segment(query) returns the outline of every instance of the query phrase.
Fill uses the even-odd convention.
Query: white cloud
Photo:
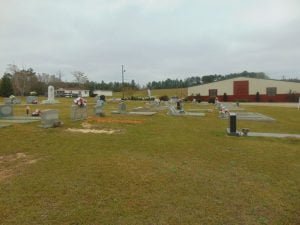
[[[29,0],[25,1],[11,0],[0,0],[0,52],[5,54],[0,54],[0,72],[4,72],[7,64],[14,63],[20,66],[30,66],[39,72],[54,73],[61,69],[67,79],[72,70],[81,70],[89,75],[90,80],[105,81],[116,80],[120,78],[120,65],[125,64],[128,69],[126,74],[128,78],[144,83],[153,79],[164,79],[168,77],[178,78],[189,75],[201,75],[209,73],[228,73],[246,69],[250,71],[271,71],[277,74],[287,71],[300,71],[300,67],[295,59],[299,58],[300,46],[299,39],[300,29],[298,25],[300,21],[299,4],[297,0],[258,0],[244,1],[236,0],[220,1],[214,0],[206,1],[198,0],[87,0],[78,1],[66,0],[57,1],[43,0]]]

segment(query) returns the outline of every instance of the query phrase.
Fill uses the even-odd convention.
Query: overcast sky
[[[83,71],[91,81],[121,81],[121,64],[125,65],[125,81],[134,80],[138,83],[143,84],[153,80],[180,79],[191,76],[198,76],[210,74],[225,74],[244,71],[259,72],[264,72],[272,78],[300,78],[300,0],[294,0],[0,0],[0,75],[5,72],[8,64],[15,64],[20,68],[32,68],[37,72],[55,74],[60,70],[63,75],[63,80],[73,81],[72,71]]]

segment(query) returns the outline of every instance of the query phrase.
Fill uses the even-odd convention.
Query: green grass
[[[70,113],[71,99],[59,99],[62,103],[55,105],[31,106],[32,110],[37,107],[41,109],[54,108],[59,110],[61,119],[64,123],[63,127],[52,129],[45,129],[38,127],[39,123],[19,124],[0,129],[1,140],[0,151],[0,175],[10,175],[0,180],[0,224],[125,224],[254,224],[300,224],[300,139],[259,138],[253,137],[231,137],[226,135],[225,130],[229,121],[218,119],[217,112],[207,113],[207,117],[174,117],[166,115],[165,111],[150,117],[118,115],[110,115],[110,111],[117,108],[117,103],[108,103],[105,107],[106,115],[105,119],[142,121],[140,124],[120,123],[90,123],[99,129],[118,129],[122,131],[113,135],[101,134],[81,134],[67,132],[66,128],[81,128],[81,122],[70,122]],[[248,111],[261,113],[276,118],[276,122],[238,121],[238,127],[249,127],[251,131],[260,132],[300,133],[300,124],[299,110],[291,108],[244,106]],[[16,106],[14,110],[16,115],[25,115],[25,106]],[[213,108],[213,106],[195,106],[191,104],[185,104],[185,108]],[[17,152],[26,154],[25,158],[10,160]],[[144,104],[141,102],[128,102],[128,109]]]

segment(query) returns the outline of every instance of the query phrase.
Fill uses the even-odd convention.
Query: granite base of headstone
[[[75,121],[78,120],[82,120],[86,119],[88,114],[87,111],[87,106],[83,106],[73,105],[71,107],[71,120]]]
[[[48,110],[44,110],[42,111],[40,116],[41,118],[41,127],[46,128],[57,127],[62,126],[62,123],[59,119],[59,115],[58,110],[50,109]]]

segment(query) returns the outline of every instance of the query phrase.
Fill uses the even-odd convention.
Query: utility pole
[[[125,73],[124,65],[122,65],[122,97],[124,100],[124,71]]]

